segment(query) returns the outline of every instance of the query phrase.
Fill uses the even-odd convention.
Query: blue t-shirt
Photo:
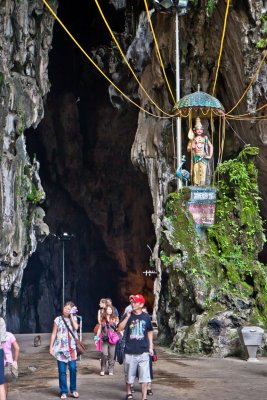
[[[127,322],[126,326],[124,331],[126,344],[125,347],[125,353],[130,354],[141,354],[149,351],[149,347],[148,332],[153,330],[150,317],[147,313],[142,312],[140,315],[132,314]]]

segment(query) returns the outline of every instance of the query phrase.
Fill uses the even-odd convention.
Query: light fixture
[[[183,15],[187,13],[188,5],[189,0],[153,0],[154,5],[156,10],[163,12],[171,13],[173,10],[174,8],[178,13],[179,15]]]
[[[154,0],[154,2],[155,8],[159,10],[160,11],[171,11],[171,10],[174,5],[172,0]]]
[[[179,16],[186,14],[188,10],[189,0],[152,0],[156,11],[168,13],[175,13],[175,32],[176,42],[175,46],[176,70],[176,102],[180,101],[180,66],[179,43]],[[181,164],[182,156],[182,147],[181,124],[181,119],[179,115],[176,120],[176,141],[177,167]],[[177,190],[179,191],[182,187],[182,181],[178,179],[177,182]]]
[[[66,232],[62,232],[62,233],[58,235],[53,235],[56,236],[62,243],[62,305],[64,308],[65,300],[65,242],[69,241],[73,238],[75,238],[75,236],[74,234],[70,234]]]
[[[64,232],[62,233],[57,236],[59,240],[64,241],[66,241],[71,239],[75,237],[75,235],[67,233],[68,232]]]

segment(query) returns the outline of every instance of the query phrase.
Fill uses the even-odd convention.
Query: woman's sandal
[[[79,398],[79,393],[75,391],[76,392],[72,392],[72,397],[75,398]]]
[[[62,395],[61,393],[60,399],[67,399],[67,396],[64,392]]]
[[[127,394],[126,396],[126,400],[132,400],[133,399],[133,395],[131,394]]]

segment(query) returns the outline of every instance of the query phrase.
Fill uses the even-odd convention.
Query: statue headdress
[[[201,122],[200,117],[197,117],[195,121],[195,125],[194,128],[198,128],[203,129],[203,126]]]

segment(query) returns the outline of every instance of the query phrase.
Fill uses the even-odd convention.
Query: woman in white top
[[[66,374],[68,365],[70,373],[70,391],[73,398],[78,398],[79,394],[76,389],[76,360],[77,358],[76,343],[73,337],[68,330],[71,330],[76,338],[78,338],[76,330],[77,331],[79,326],[75,315],[78,311],[73,302],[68,302],[64,304],[62,314],[55,319],[51,336],[49,352],[57,359],[59,377],[60,399],[67,399],[68,395],[67,376]]]

